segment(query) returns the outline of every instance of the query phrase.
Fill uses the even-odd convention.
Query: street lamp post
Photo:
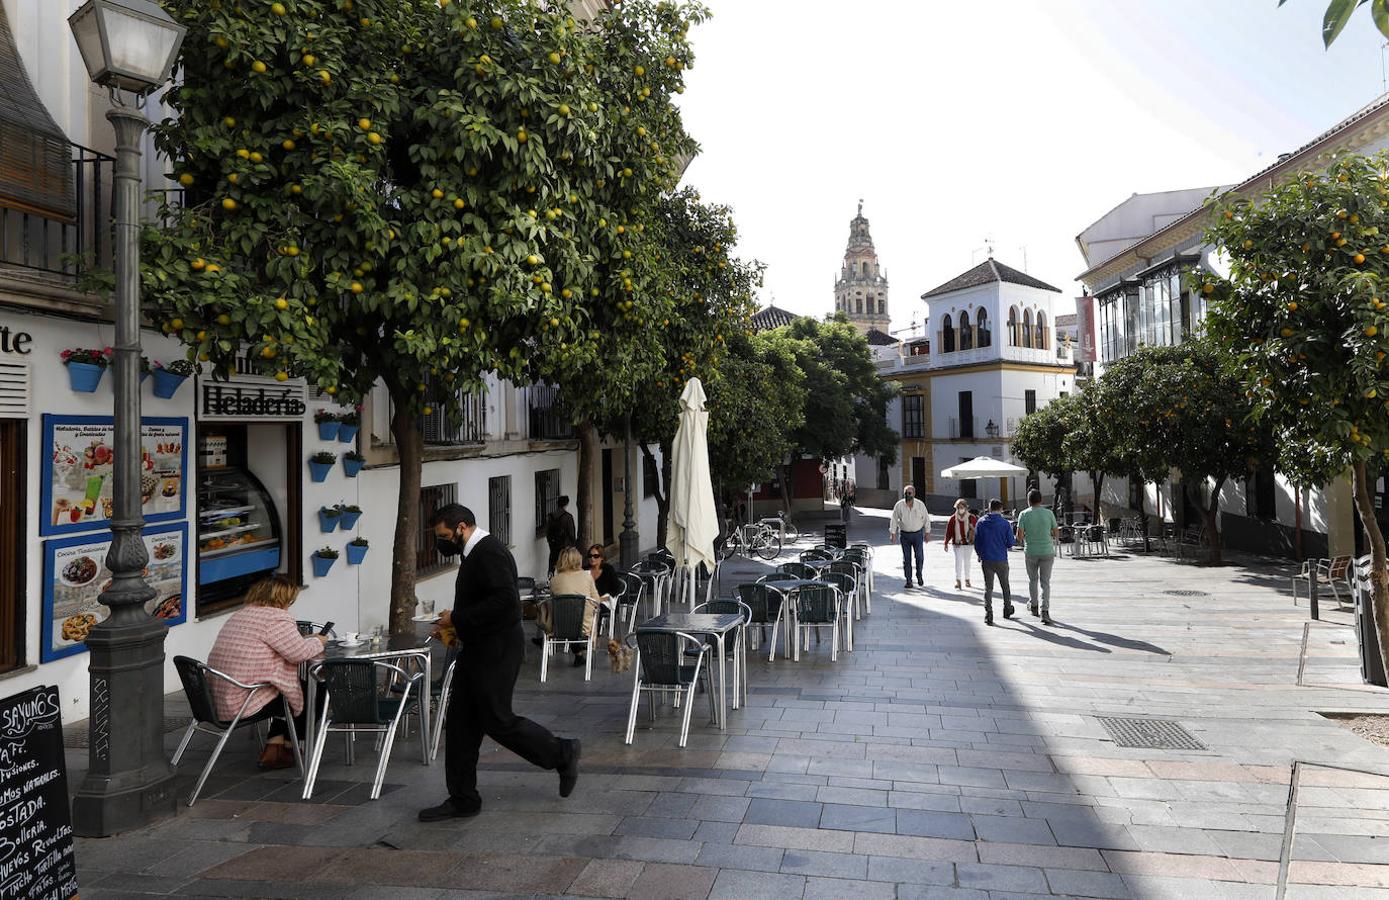
[[[111,614],[89,633],[90,722],[89,769],[73,803],[74,828],[80,836],[104,836],[135,828],[174,810],[173,771],[163,752],[163,661],[167,627],[146,612],[145,604],[156,595],[141,575],[148,561],[142,534],[139,366],[140,356],[139,244],[141,139],[149,123],[140,110],[146,95],[167,81],[185,31],[156,4],[147,0],[90,0],[68,20],[91,80],[109,90],[114,107],[106,113],[117,137],[113,195],[115,222],[115,380],[112,544],[105,561],[113,582],[99,597]],[[135,107],[123,103],[121,90],[135,94]]]
[[[624,481],[625,487],[623,528],[620,534],[620,559],[622,568],[627,571],[638,562],[639,550],[639,536],[634,518],[634,505],[633,496],[634,492],[631,432],[631,416],[628,412],[625,423],[624,456]]]

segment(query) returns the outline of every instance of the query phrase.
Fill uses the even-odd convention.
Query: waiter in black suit
[[[473,511],[458,504],[447,504],[438,510],[431,521],[439,551],[446,555],[462,554],[453,610],[443,612],[437,624],[454,626],[461,646],[446,715],[445,769],[449,796],[442,804],[419,811],[419,819],[426,822],[475,816],[482,809],[477,787],[477,763],[484,734],[539,768],[558,770],[560,796],[569,797],[577,781],[580,741],[560,739],[543,727],[512,712],[512,695],[523,657],[524,638],[515,561],[506,546],[477,525]]]

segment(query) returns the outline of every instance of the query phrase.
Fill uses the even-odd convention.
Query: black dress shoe
[[[460,807],[449,799],[436,806],[427,808],[419,811],[418,818],[420,822],[433,822],[456,818],[468,818],[477,816],[480,812],[480,807]]]
[[[1054,624],[1050,617],[1046,615],[1041,617],[1041,624],[1048,626],[1053,626]]]
[[[990,614],[986,614],[985,621],[986,626],[994,626],[994,620],[991,612]]]
[[[530,639],[532,643],[537,646],[543,646],[544,642],[542,638],[538,636],[535,636]]]
[[[579,772],[578,768],[581,751],[581,742],[577,739],[567,740],[567,756],[565,762],[559,767],[559,792],[561,797],[566,798],[572,793],[576,785]]]
[[[1005,619],[1011,619],[1015,614],[1015,610],[1013,606],[1010,605],[1004,608],[1003,615]]]
[[[572,667],[581,667],[585,665],[585,656],[582,654],[575,654],[572,663]]]

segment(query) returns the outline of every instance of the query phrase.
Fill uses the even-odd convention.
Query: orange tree
[[[168,11],[189,29],[180,62],[183,79],[168,95],[177,116],[156,126],[156,142],[173,163],[187,203],[162,210],[165,227],[148,233],[143,256],[145,296],[152,316],[190,347],[190,355],[226,374],[242,352],[278,379],[301,376],[347,403],[383,383],[393,403],[391,426],[401,466],[390,597],[391,629],[407,630],[414,605],[414,547],[422,445],[419,417],[433,406],[456,415],[455,397],[491,371],[512,380],[559,370],[591,346],[593,291],[604,292],[590,234],[607,215],[612,181],[638,178],[634,164],[613,157],[637,70],[616,48],[670,46],[683,39],[684,7],[630,0],[585,26],[534,0],[164,0]],[[662,58],[648,68],[677,68]]]
[[[1104,481],[1107,474],[1121,472],[1121,463],[1106,433],[1104,399],[1098,385],[1092,382],[1087,384],[1072,398],[1073,403],[1067,411],[1067,427],[1063,445],[1063,455],[1077,471],[1086,471],[1091,481],[1095,506],[1094,514],[1098,520],[1103,518],[1102,498]]]
[[[742,414],[728,392],[738,390],[738,375],[725,382],[721,367],[737,334],[744,329],[752,310],[753,289],[761,282],[761,265],[743,261],[732,255],[738,234],[728,207],[703,203],[695,190],[683,189],[663,198],[655,207],[649,234],[656,266],[648,289],[662,305],[660,314],[640,322],[653,351],[646,366],[628,373],[608,373],[628,381],[630,403],[610,409],[605,430],[621,434],[630,412],[632,432],[649,464],[655,464],[653,445],[661,450],[661,465],[654,495],[659,509],[657,543],[664,545],[669,499],[671,448],[678,423],[678,399],[690,377],[701,377],[708,399],[711,466],[716,483],[724,477],[718,466],[717,436],[730,430],[728,419]]]
[[[1300,485],[1325,484],[1351,470],[1356,505],[1371,552],[1374,609],[1381,653],[1389,648],[1389,575],[1385,568],[1385,541],[1374,511],[1372,478],[1389,454],[1389,306],[1382,297],[1389,272],[1389,155],[1345,156],[1333,162],[1326,172],[1299,174],[1253,199],[1229,196],[1215,203],[1207,237],[1228,263],[1228,276],[1204,274],[1195,282],[1210,302],[1209,331],[1253,407],[1254,415],[1271,431],[1278,446],[1279,469]]]
[[[1329,48],[1332,42],[1338,37],[1349,21],[1356,9],[1368,3],[1371,7],[1371,14],[1375,25],[1385,37],[1389,39],[1389,0],[1330,0],[1323,16],[1322,35],[1325,46]],[[1278,0],[1280,8],[1288,0]]]
[[[1060,480],[1077,467],[1067,453],[1065,440],[1076,414],[1077,397],[1060,397],[1021,419],[1013,436],[1011,447],[1014,456],[1031,470],[1045,472]]]

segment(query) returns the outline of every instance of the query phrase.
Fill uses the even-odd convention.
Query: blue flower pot
[[[343,464],[346,475],[350,478],[355,478],[363,467],[366,461],[346,458],[342,459]]]
[[[155,397],[166,399],[172,398],[187,377],[178,375],[162,369],[155,369],[152,374],[154,380],[153,393]]]
[[[355,528],[357,522],[360,518],[362,514],[359,510],[358,512],[343,512],[340,517],[341,521],[340,527],[344,531],[350,531]]]
[[[68,371],[72,391],[90,393],[95,391],[99,385],[105,372],[105,367],[87,363],[68,363],[66,367]]]
[[[338,440],[343,443],[352,443],[355,441],[360,425],[352,424],[339,423]]]
[[[142,371],[140,375],[140,383],[143,384],[152,373],[148,372]]]
[[[332,441],[338,438],[340,427],[340,423],[333,421],[316,422],[320,440],[327,441]]]
[[[330,515],[321,510],[318,513],[322,533],[330,533],[336,530],[341,519],[341,515]]]
[[[326,576],[336,561],[336,558],[325,558],[315,554],[311,556],[312,567],[315,577],[322,577]]]
[[[350,543],[346,546],[346,554],[349,565],[358,565],[362,563],[369,549],[369,546],[357,545]]]
[[[316,483],[321,483],[325,481],[332,468],[332,464],[326,463],[322,463],[310,461],[309,466],[311,474],[311,480]]]

